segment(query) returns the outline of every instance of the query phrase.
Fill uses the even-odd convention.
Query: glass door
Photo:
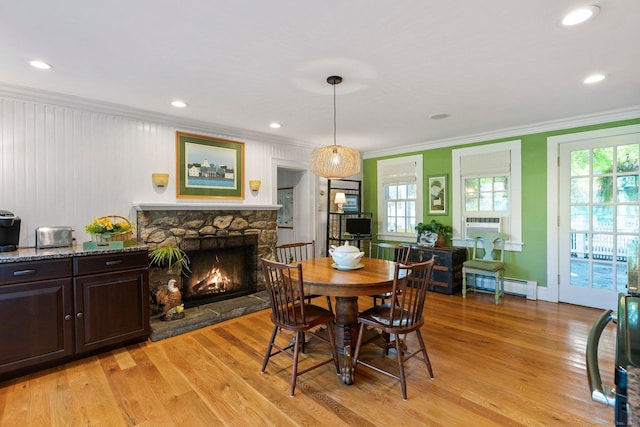
[[[606,309],[615,309],[617,294],[627,290],[627,260],[628,248],[637,243],[639,234],[638,162],[640,150],[640,134],[631,134],[619,136],[600,138],[564,144],[560,149],[560,224],[559,301]]]

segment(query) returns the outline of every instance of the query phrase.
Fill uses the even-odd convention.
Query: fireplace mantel
[[[204,203],[182,202],[133,202],[132,205],[136,211],[160,211],[183,210],[219,211],[224,210],[278,210],[282,205],[247,204],[233,203]]]

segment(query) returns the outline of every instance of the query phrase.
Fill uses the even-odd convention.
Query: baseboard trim
[[[525,297],[529,300],[537,300],[537,281],[526,280],[513,278],[509,278],[505,277],[504,280],[505,293],[507,294]],[[476,275],[477,285],[479,289],[495,291],[495,283],[493,277],[489,276],[481,276],[480,274]],[[472,280],[474,279],[468,278],[466,280]]]

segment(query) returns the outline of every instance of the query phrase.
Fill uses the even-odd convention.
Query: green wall
[[[430,175],[447,173],[449,177],[449,185],[451,185],[451,153],[453,149],[478,145],[489,144],[520,139],[522,143],[521,147],[522,163],[522,236],[524,244],[522,252],[509,252],[505,255],[506,269],[505,273],[507,277],[537,281],[539,285],[546,286],[547,214],[547,193],[546,189],[547,167],[547,138],[553,136],[623,126],[640,123],[640,118],[635,119],[519,136],[448,147],[374,158],[364,160],[363,169],[363,182],[364,210],[374,212],[374,224],[377,224],[377,160],[417,154],[423,154],[423,179]],[[448,201],[448,216],[429,217],[425,216],[417,222],[427,222],[434,218],[443,223],[451,224],[452,219],[451,210],[451,196]],[[424,185],[424,203],[423,212],[427,212],[427,189]]]

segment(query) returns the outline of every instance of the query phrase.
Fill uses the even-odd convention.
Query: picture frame
[[[177,186],[176,192],[178,198],[196,198],[229,199],[239,200],[244,199],[244,143],[235,141],[181,132],[176,132]]]
[[[343,205],[343,211],[346,212],[358,212],[360,211],[359,196],[356,194],[345,194],[346,200],[346,204]]]
[[[280,228],[293,228],[294,224],[293,199],[293,188],[279,188],[277,191],[277,204],[282,206],[278,209],[277,222],[277,226]]]
[[[441,174],[439,175],[432,175],[427,178],[427,192],[429,200],[428,211],[428,215],[446,215],[448,211],[447,207],[448,203],[448,197],[447,174]]]

